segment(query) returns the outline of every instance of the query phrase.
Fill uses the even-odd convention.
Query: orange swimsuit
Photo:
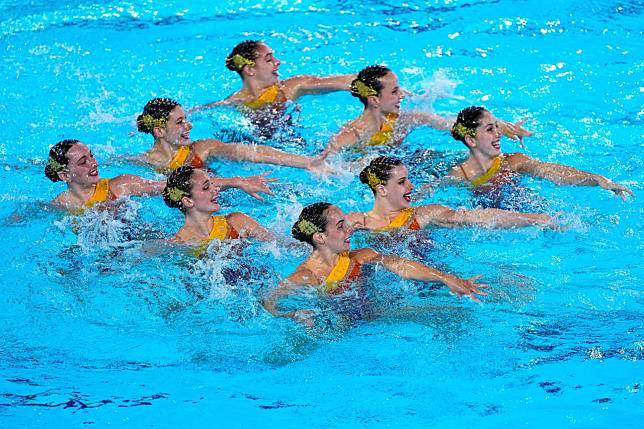
[[[165,168],[158,169],[161,171],[172,171],[184,165],[191,152],[191,146],[180,146],[177,151],[175,155]],[[204,162],[198,155],[194,154],[191,159],[189,165],[195,168],[204,168]]]
[[[331,294],[340,294],[348,289],[352,281],[359,277],[361,270],[361,264],[355,261],[352,261],[347,251],[340,254],[340,258],[327,277],[325,281],[324,292]],[[352,263],[354,264],[351,270],[350,270]]]
[[[384,145],[389,143],[392,139],[394,131],[394,124],[398,117],[398,115],[394,113],[389,113],[386,117],[386,121],[382,125],[379,131],[374,134],[366,144],[366,146],[371,146]]]
[[[402,210],[390,223],[390,224],[382,228],[377,229],[376,231],[386,231],[399,228],[405,227],[410,230],[419,230],[421,229],[420,225],[417,220],[414,216],[414,208],[409,207]]]
[[[277,84],[274,84],[263,91],[261,95],[254,100],[248,101],[243,103],[243,105],[251,109],[258,109],[270,104],[278,102],[282,102],[287,101],[283,95],[280,97],[281,93],[279,88]]]

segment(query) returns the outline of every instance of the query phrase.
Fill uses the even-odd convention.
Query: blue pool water
[[[0,303],[0,427],[184,427],[189,426],[424,427],[601,427],[636,426],[644,416],[644,311],[642,255],[643,11],[642,1],[371,1],[150,2],[9,2],[0,4],[0,74],[1,174],[2,296]],[[236,254],[235,249],[211,249],[214,256],[198,261],[180,254],[159,255],[150,239],[171,236],[180,225],[180,216],[157,199],[126,202],[121,215],[132,220],[126,225],[101,212],[76,219],[46,210],[46,203],[63,189],[41,174],[49,147],[62,138],[79,138],[95,150],[104,178],[127,172],[153,177],[146,169],[126,164],[119,156],[140,153],[152,144],[147,135],[128,137],[134,117],[153,96],[171,96],[187,107],[225,97],[240,85],[237,76],[224,68],[223,59],[237,42],[249,38],[264,39],[282,60],[281,75],[354,73],[368,64],[387,63],[409,91],[430,96],[406,101],[404,107],[427,109],[436,94],[448,95],[433,102],[436,110],[450,115],[471,104],[484,104],[500,117],[514,121],[528,115],[528,127],[536,133],[522,150],[534,157],[600,173],[633,189],[637,196],[625,202],[598,188],[559,187],[537,180],[526,180],[523,209],[564,213],[568,231],[429,230],[415,243],[386,244],[357,236],[355,242],[419,259],[466,277],[481,273],[492,288],[482,305],[456,300],[445,292],[373,273],[376,295],[385,308],[381,317],[343,329],[322,329],[312,334],[288,320],[274,319],[262,310],[257,298],[304,259],[307,250],[297,246],[254,245],[231,261],[215,255]],[[242,210],[285,236],[302,205],[328,199],[346,210],[368,209],[372,195],[352,174],[319,181],[305,172],[284,168],[213,162],[220,175],[251,174],[272,170],[280,182],[264,205],[234,191],[223,196],[224,210]],[[273,142],[301,153],[315,153],[345,121],[358,115],[362,106],[347,93],[301,99],[297,130],[306,143]],[[407,161],[415,184],[422,185],[464,155],[461,146],[442,132],[416,130],[396,153]],[[214,136],[224,128],[249,132],[241,115],[221,108],[194,116],[193,139]],[[437,202],[457,207],[477,204],[465,190],[444,188],[418,197],[417,203]],[[242,281],[227,286],[223,273],[250,260]],[[516,144],[504,140],[504,151],[520,150]]]

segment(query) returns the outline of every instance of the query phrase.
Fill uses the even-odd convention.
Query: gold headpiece
[[[183,197],[188,195],[189,194],[185,191],[175,187],[172,187],[167,189],[166,194],[170,200],[176,202],[180,201]]]
[[[48,159],[48,165],[52,171],[56,172],[57,173],[65,169],[65,165],[62,164],[57,161],[54,158],[50,157]]]
[[[318,232],[321,232],[320,228],[314,224],[310,221],[305,219],[298,220],[297,227],[301,233],[308,235],[312,235]]]
[[[152,130],[157,127],[161,128],[165,127],[166,123],[166,119],[160,118],[155,118],[150,115],[150,114],[146,114],[142,116],[141,120],[146,127],[150,130]]]
[[[238,54],[234,54],[231,59],[236,69],[240,71],[247,65],[251,67],[255,65],[255,61],[246,58]]]
[[[351,90],[359,95],[364,98],[371,96],[379,95],[377,91],[360,80],[357,79],[352,82],[351,86]]]
[[[453,128],[454,132],[461,137],[469,136],[474,137],[476,134],[476,129],[469,128],[465,126],[461,123],[456,123]]]
[[[370,171],[366,173],[368,184],[370,188],[375,189],[379,184],[383,184],[383,181],[376,176],[374,172]]]

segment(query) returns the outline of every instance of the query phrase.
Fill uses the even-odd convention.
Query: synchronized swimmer
[[[268,178],[268,173],[247,177],[214,177],[205,169],[213,159],[253,162],[306,169],[317,174],[330,171],[325,159],[328,155],[346,148],[378,147],[379,152],[399,143],[416,127],[425,126],[450,132],[453,138],[464,143],[470,153],[465,161],[453,167],[446,177],[446,181],[468,185],[474,194],[492,192],[507,184],[514,184],[519,175],[535,176],[559,184],[602,187],[625,199],[633,191],[602,176],[559,164],[542,162],[520,153],[501,153],[500,138],[504,136],[520,140],[533,134],[522,127],[523,121],[515,124],[499,120],[483,107],[467,107],[455,119],[421,111],[401,111],[400,105],[405,95],[394,72],[382,65],[368,66],[356,74],[322,77],[303,75],[280,80],[278,70],[281,63],[267,44],[255,39],[237,44],[226,60],[226,67],[238,73],[242,80],[242,87],[224,100],[195,107],[192,112],[227,105],[236,106],[252,119],[260,134],[271,129],[265,122],[284,112],[286,103],[294,103],[303,95],[348,91],[364,105],[363,112],[334,135],[321,155],[309,156],[282,151],[269,146],[207,139],[190,141],[192,125],[180,104],[171,98],[155,98],[149,101],[137,119],[138,130],[154,137],[153,145],[147,152],[129,159],[150,167],[168,179],[149,180],[129,173],[105,180],[99,176],[97,160],[86,145],[77,140],[62,140],[50,149],[44,174],[53,182],[64,181],[68,187],[51,202],[74,216],[90,209],[101,210],[112,201],[125,197],[161,195],[167,206],[181,210],[184,225],[166,242],[195,248],[194,256],[202,257],[209,242],[250,238],[261,241],[275,240],[277,235],[241,211],[220,215],[219,192],[229,188],[237,188],[259,200],[272,193],[269,185],[278,179]],[[475,283],[480,276],[464,279],[411,260],[380,253],[368,248],[350,250],[350,238],[357,229],[371,233],[398,230],[405,233],[429,227],[474,227],[507,229],[528,226],[558,229],[557,218],[544,213],[522,213],[494,208],[455,209],[439,204],[411,205],[413,186],[403,160],[388,156],[377,156],[360,172],[359,179],[373,191],[374,202],[370,211],[345,213],[331,203],[315,203],[304,208],[291,230],[292,237],[313,247],[312,253],[285,279],[267,292],[262,302],[267,311],[276,316],[294,319],[312,327],[315,310],[308,308],[282,309],[283,299],[309,287],[331,297],[365,286],[354,281],[364,276],[360,268],[365,265],[378,265],[404,279],[441,283],[457,296],[467,296],[476,301],[487,285]]]

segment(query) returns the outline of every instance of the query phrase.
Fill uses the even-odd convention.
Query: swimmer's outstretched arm
[[[341,75],[337,76],[321,77],[309,75],[300,75],[282,81],[283,88],[290,93],[290,99],[294,100],[305,95],[320,94],[324,94],[337,91],[349,90],[352,80],[356,78],[355,74]]]
[[[166,180],[154,181],[147,180],[135,175],[128,174],[124,174],[111,179],[110,180],[109,184],[111,192],[117,197],[126,196],[149,196],[160,195],[165,187],[166,183]]]
[[[224,143],[220,141],[211,139],[198,140],[194,142],[195,152],[201,156],[204,160],[211,157],[220,157],[231,160],[240,161],[248,161],[258,163],[263,163],[288,166],[298,168],[302,168],[314,171],[319,171],[323,170],[323,158],[302,156],[288,153],[267,146],[235,143]]]
[[[456,119],[455,117],[445,117],[432,113],[420,111],[406,111],[401,113],[397,122],[399,121],[408,127],[408,131],[410,131],[414,128],[421,126],[429,126],[434,129],[448,131],[451,129]]]
[[[552,217],[546,214],[513,212],[505,210],[492,208],[468,210],[462,209],[455,210],[442,205],[435,204],[416,207],[414,213],[421,227],[424,227],[431,224],[438,226],[451,228],[452,227],[477,226],[487,228],[498,228],[503,229],[535,225],[549,227],[557,227],[556,222]]]
[[[217,186],[224,190],[231,188],[238,188],[257,199],[263,202],[263,197],[258,194],[263,193],[269,195],[273,195],[273,192],[267,187],[268,183],[275,182],[280,179],[265,177],[271,172],[267,172],[259,175],[244,177],[239,176],[227,178],[219,177],[211,177],[210,181],[212,185]]]
[[[242,237],[247,237],[256,239],[262,241],[270,241],[275,240],[275,235],[262,226],[254,219],[240,212],[234,212],[226,216],[229,223],[239,232]]]
[[[312,274],[307,270],[298,270],[283,281],[262,300],[262,304],[268,312],[277,317],[291,318],[310,327],[314,326],[312,317],[315,311],[309,310],[305,310],[283,311],[278,308],[278,301],[285,297],[294,294],[294,292],[304,286],[310,286],[314,284],[316,280]]]
[[[463,279],[458,277],[429,267],[423,264],[407,259],[394,256],[383,255],[371,249],[362,249],[358,250],[362,263],[382,264],[384,268],[406,279],[428,282],[440,282],[447,286],[452,292],[458,296],[468,296],[475,301],[479,301],[476,295],[486,295],[486,293],[478,289],[487,287],[487,284],[476,284],[475,281],[482,276],[473,277],[469,279]]]
[[[223,100],[208,103],[201,105],[196,106],[191,108],[186,111],[187,114],[190,114],[209,109],[220,106],[229,105],[234,103],[232,99],[232,96],[229,96],[229,97]]]
[[[515,153],[506,156],[506,159],[513,170],[522,173],[545,179],[557,184],[584,186],[597,186],[611,191],[618,196],[625,200],[627,194],[633,196],[634,194],[631,190],[608,179],[600,175],[583,171],[572,167],[560,164],[543,162],[534,159],[522,153]]]

